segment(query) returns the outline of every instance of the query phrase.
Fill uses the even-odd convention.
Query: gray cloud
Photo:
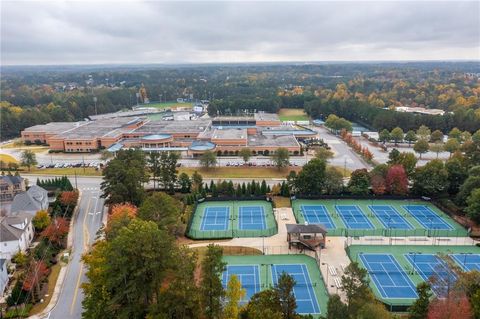
[[[10,1],[1,1],[1,64],[63,64],[219,62],[362,60],[480,59],[480,1],[462,2],[406,2],[234,2],[84,1]]]

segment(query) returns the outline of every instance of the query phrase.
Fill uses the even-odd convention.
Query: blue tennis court
[[[425,229],[436,229],[449,230],[453,230],[453,227],[449,224],[435,212],[427,206],[421,205],[406,205],[402,207],[407,210]]]
[[[306,221],[310,224],[320,224],[324,225],[328,229],[334,229],[336,228],[334,223],[325,206],[321,205],[301,205],[301,210]]]
[[[239,209],[239,229],[244,230],[262,230],[266,228],[265,213],[263,207],[259,206],[240,206]]]
[[[337,211],[344,223],[348,229],[373,229],[375,228],[367,217],[363,212],[358,206],[350,205],[336,205],[335,207]]]
[[[368,270],[369,274],[380,293],[382,298],[389,299],[395,298],[400,299],[414,299],[418,298],[415,286],[393,256],[389,254],[360,254],[360,258],[366,269]]]
[[[241,303],[245,303],[249,301],[252,296],[256,293],[260,291],[260,280],[259,265],[228,265],[223,273],[222,278],[222,284],[225,289],[232,275],[236,275],[240,282],[242,286],[246,291],[245,297],[241,301]]]
[[[208,207],[205,208],[203,217],[201,225],[201,230],[205,231],[218,230],[228,230],[229,214],[229,207]]]
[[[272,279],[274,284],[278,284],[278,279],[284,272],[292,276],[296,283],[294,287],[294,293],[296,300],[298,313],[303,314],[320,314],[320,308],[310,278],[309,273],[305,264],[274,264],[272,267]]]
[[[413,229],[412,225],[402,216],[399,213],[396,209],[389,205],[370,205],[369,208],[380,221],[387,229]]]
[[[445,297],[450,286],[451,288],[456,280],[456,276],[446,263],[437,256],[432,254],[416,254],[410,253],[405,255],[406,258],[423,279],[424,280],[430,282],[432,286],[432,291],[439,297]]]
[[[464,271],[470,271],[475,270],[480,271],[480,254],[451,254],[450,257],[452,257],[456,262],[456,263],[460,265]]]

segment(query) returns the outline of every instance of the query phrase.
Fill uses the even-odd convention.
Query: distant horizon
[[[0,64],[0,67],[51,67],[74,66],[178,66],[201,65],[244,65],[267,64],[347,64],[354,64],[393,63],[455,63],[457,62],[462,63],[469,62],[476,63],[474,62],[480,63],[480,57],[477,59],[438,59],[408,60],[327,60],[305,61],[296,60],[286,61],[250,61],[228,62],[152,62],[140,63],[130,62],[108,63],[76,63],[54,64]]]

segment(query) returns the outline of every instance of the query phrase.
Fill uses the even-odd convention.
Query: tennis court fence
[[[411,245],[420,246],[449,246],[447,245],[458,246],[460,245],[465,246],[473,245],[477,244],[471,238],[460,236],[463,233],[459,233],[459,236],[452,235],[446,236],[435,236],[419,235],[415,236],[407,235],[401,235],[397,237],[393,236],[373,236],[369,234],[365,235],[351,236],[346,236],[345,247],[353,245],[393,245],[400,246],[402,245],[407,246]]]

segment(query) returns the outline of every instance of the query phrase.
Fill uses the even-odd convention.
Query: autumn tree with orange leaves
[[[65,236],[67,235],[69,230],[69,226],[68,221],[64,218],[58,217],[53,219],[51,223],[41,234],[42,237],[47,239],[51,244],[58,246],[63,247],[64,241]]]
[[[41,282],[45,279],[49,272],[48,268],[44,261],[40,261],[32,260],[29,270],[22,285],[22,289],[26,291],[31,292],[32,300],[35,301],[35,292],[38,296],[40,294]]]
[[[469,301],[465,294],[451,293],[445,298],[440,299],[436,299],[430,303],[427,319],[473,319],[472,309]]]
[[[111,212],[108,217],[108,222],[106,227],[105,232],[107,239],[113,239],[117,234],[120,229],[128,225],[137,215],[137,208],[135,205],[128,203],[123,203],[121,204],[117,204],[112,207]]]

